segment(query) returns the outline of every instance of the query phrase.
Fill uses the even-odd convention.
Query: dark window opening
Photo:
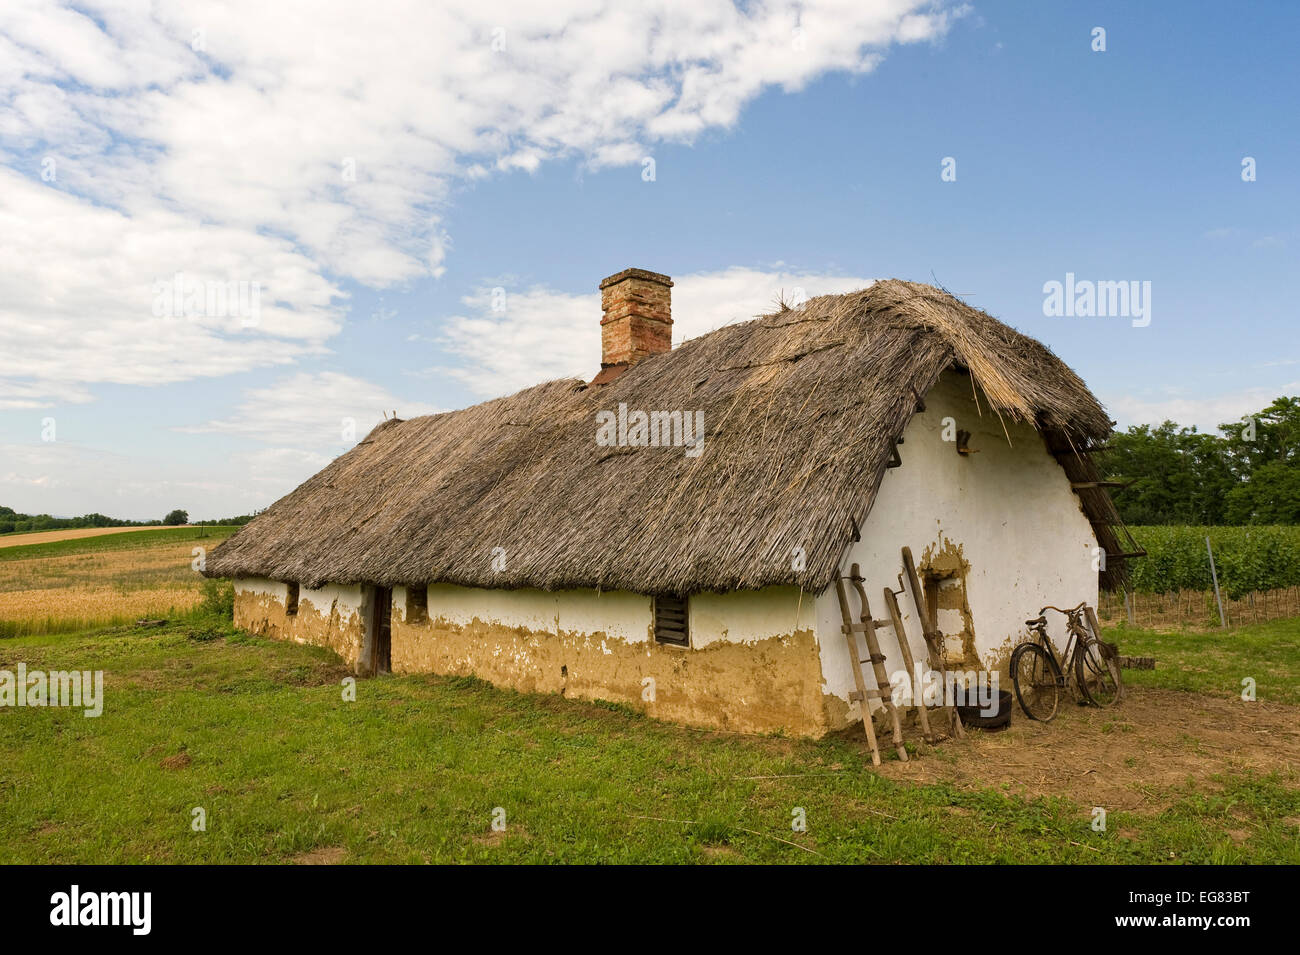
[[[654,599],[654,629],[655,639],[658,643],[689,647],[688,612],[687,597],[679,595],[656,595]]]
[[[286,611],[286,615],[294,615],[298,612],[299,594],[300,588],[298,582],[287,583]]]
[[[408,587],[406,601],[406,623],[423,623],[428,621],[427,587]]]

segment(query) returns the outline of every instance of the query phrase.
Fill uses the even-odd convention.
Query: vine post
[[[1213,553],[1209,536],[1207,535],[1205,539],[1216,600],[1220,619],[1221,627],[1226,628],[1226,620],[1225,618]]]

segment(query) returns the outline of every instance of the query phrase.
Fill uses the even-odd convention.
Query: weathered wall
[[[1043,605],[1072,606],[1083,599],[1096,606],[1099,580],[1094,565],[1095,535],[1065,474],[1033,427],[1006,422],[1006,428],[981,395],[979,415],[968,376],[949,371],[925,398],[926,410],[912,418],[899,451],[903,466],[887,471],[870,515],[841,563],[843,573],[858,562],[874,618],[888,618],[882,588],[898,589],[902,546],[910,546],[921,574],[930,567],[953,575],[940,591],[939,629],[945,634],[949,665],[1005,671],[1009,649],[1027,633],[1023,623]],[[817,597],[817,628],[825,684],[828,722],[833,728],[851,722],[857,709],[847,701],[854,684],[834,587]],[[913,657],[922,664],[927,656],[919,622],[908,593],[898,596]],[[904,669],[892,626],[877,629],[888,672]],[[970,431],[973,454],[962,456],[943,437],[944,417],[952,418],[956,429]],[[1064,633],[1063,617],[1048,618],[1053,637]],[[857,595],[849,588],[851,611],[858,613]],[[869,687],[875,685],[869,667],[865,667]],[[867,655],[859,636],[860,657]]]
[[[694,595],[689,603],[692,649],[661,645],[652,640],[652,606],[650,597],[621,592],[516,590],[503,592],[434,584],[428,588],[428,622],[407,623],[405,590],[395,588],[392,636],[393,671],[468,674],[523,691],[554,692],[571,697],[620,701],[661,719],[744,732],[782,731],[797,735],[819,735],[825,731],[812,599],[793,588],[773,588],[751,593]],[[648,699],[646,679],[653,680],[653,699]]]
[[[359,585],[341,586],[328,584],[318,589],[300,588],[298,613],[291,615],[286,614],[287,585],[283,582],[261,579],[239,579],[234,582],[235,590],[234,622],[237,626],[256,634],[331,648],[351,666],[355,666],[359,657],[363,634],[364,604],[363,590]]]

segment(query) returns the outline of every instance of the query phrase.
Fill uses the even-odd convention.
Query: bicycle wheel
[[[1099,641],[1093,637],[1079,643],[1074,654],[1074,668],[1076,680],[1084,697],[1090,702],[1101,707],[1107,707],[1117,702],[1122,694],[1122,685],[1118,664],[1113,654],[1106,652]]]
[[[1010,668],[1017,699],[1024,714],[1032,720],[1049,721],[1057,714],[1061,681],[1057,664],[1043,647],[1033,643],[1024,643],[1015,649],[1011,657]]]

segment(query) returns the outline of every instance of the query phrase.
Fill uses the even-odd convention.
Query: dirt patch
[[[291,860],[292,864],[303,865],[335,865],[341,863],[346,855],[346,849],[342,847],[321,847],[295,855]]]
[[[504,830],[493,830],[474,836],[473,840],[476,844],[486,846],[496,846],[508,839],[528,839],[528,833],[523,827],[517,824],[512,823]]]
[[[162,768],[169,770],[177,770],[182,769],[191,765],[192,760],[188,753],[182,752],[164,758],[160,764]]]
[[[906,763],[887,761],[880,771],[892,779],[925,784],[945,781],[961,788],[996,788],[1029,796],[1063,796],[1083,806],[1144,813],[1158,813],[1178,799],[1175,789],[1191,781],[1201,790],[1217,790],[1212,776],[1280,771],[1293,779],[1300,764],[1300,707],[1276,703],[1251,703],[1156,688],[1128,687],[1123,701],[1109,711],[1062,702],[1062,712],[1049,724],[1030,721],[1016,708],[1010,728],[996,733],[968,730],[966,740],[947,740],[933,747],[922,744],[919,756]]]

